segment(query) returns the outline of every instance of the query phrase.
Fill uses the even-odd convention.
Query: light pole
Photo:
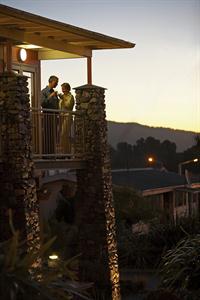
[[[186,164],[194,162],[195,163],[199,161],[199,159],[197,158],[194,159],[185,161],[178,164],[178,169],[179,175],[182,175],[182,166]]]

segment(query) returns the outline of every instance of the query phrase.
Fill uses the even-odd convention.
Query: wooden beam
[[[4,44],[1,44],[0,42],[0,72],[1,74],[4,70]]]
[[[41,60],[45,60],[62,59],[77,58],[84,57],[76,54],[64,52],[59,51],[55,50],[39,50],[38,53],[38,59]]]
[[[55,160],[51,159],[47,160],[40,160],[34,159],[34,165],[36,169],[44,170],[51,169],[84,169],[86,166],[86,162],[83,160],[77,159]]]
[[[132,48],[136,45],[135,44],[119,39],[108,36],[95,32],[94,32],[81,28],[71,25],[60,22],[50,19],[36,15],[23,11],[0,4],[1,13],[5,16],[15,18],[18,20],[22,20],[23,22],[27,22],[27,20],[33,23],[43,26],[47,26],[53,29],[57,29],[62,30],[85,37],[113,45],[113,49],[117,47],[118,48]]]
[[[92,61],[91,57],[88,57],[87,60],[87,83],[91,85],[92,83]]]
[[[26,32],[22,31],[23,30],[4,28],[0,28],[0,36],[8,38],[22,42],[24,42],[37,45],[43,47],[47,48],[76,54],[85,57],[91,57],[92,55],[92,50],[86,47],[72,45],[66,42],[59,41],[55,41],[55,40],[48,38],[38,36],[40,35],[30,34],[26,34]]]
[[[11,42],[7,42],[6,45],[6,66],[7,72],[11,72],[12,70],[12,46]]]

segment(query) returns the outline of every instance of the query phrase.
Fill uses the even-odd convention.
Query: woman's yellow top
[[[69,92],[67,95],[63,94],[61,94],[59,95],[60,99],[61,99],[59,103],[59,107],[61,110],[65,110],[72,111],[74,106],[74,102],[75,103],[73,95]]]

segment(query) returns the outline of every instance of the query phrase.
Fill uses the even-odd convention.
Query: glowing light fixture
[[[59,259],[58,255],[54,254],[53,254],[49,256],[49,259],[54,260],[58,260]]]
[[[27,51],[23,48],[19,50],[19,57],[20,61],[25,62],[27,58]]]
[[[188,164],[189,163],[196,162],[194,163],[199,162],[199,159],[198,158],[194,158],[196,159],[189,160],[179,163],[178,167],[179,171],[179,175],[182,175],[182,166]]]
[[[154,161],[153,157],[149,157],[148,160],[148,162],[153,162]]]

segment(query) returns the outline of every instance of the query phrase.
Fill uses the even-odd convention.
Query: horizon
[[[0,3],[49,18],[136,43],[135,48],[131,49],[94,51],[93,58],[93,83],[107,88],[106,95],[106,107],[107,119],[117,122],[147,124],[143,126],[167,128],[178,130],[190,131],[200,133],[200,72],[199,68],[200,62],[200,0],[170,1],[154,0],[150,2],[146,0],[123,1],[119,0],[101,1],[93,1],[85,0],[83,6],[83,1],[67,1],[58,0],[55,8],[50,1],[46,0],[37,1],[33,0],[26,1],[20,0],[0,0]],[[59,77],[59,84],[68,80],[72,87],[85,84],[86,78],[86,59],[72,59],[70,60],[42,61],[42,89],[46,84],[49,76],[53,73]],[[104,18],[102,23],[102,14]]]
[[[158,124],[158,126],[146,124],[138,123],[140,122],[130,121],[132,122],[126,121],[119,121],[111,120],[107,119],[108,122],[110,122],[124,124],[135,124],[147,127],[154,128],[167,129],[177,131],[182,131],[190,133],[199,134],[200,134],[200,132],[198,131],[189,130],[176,128],[168,127],[159,126]]]

